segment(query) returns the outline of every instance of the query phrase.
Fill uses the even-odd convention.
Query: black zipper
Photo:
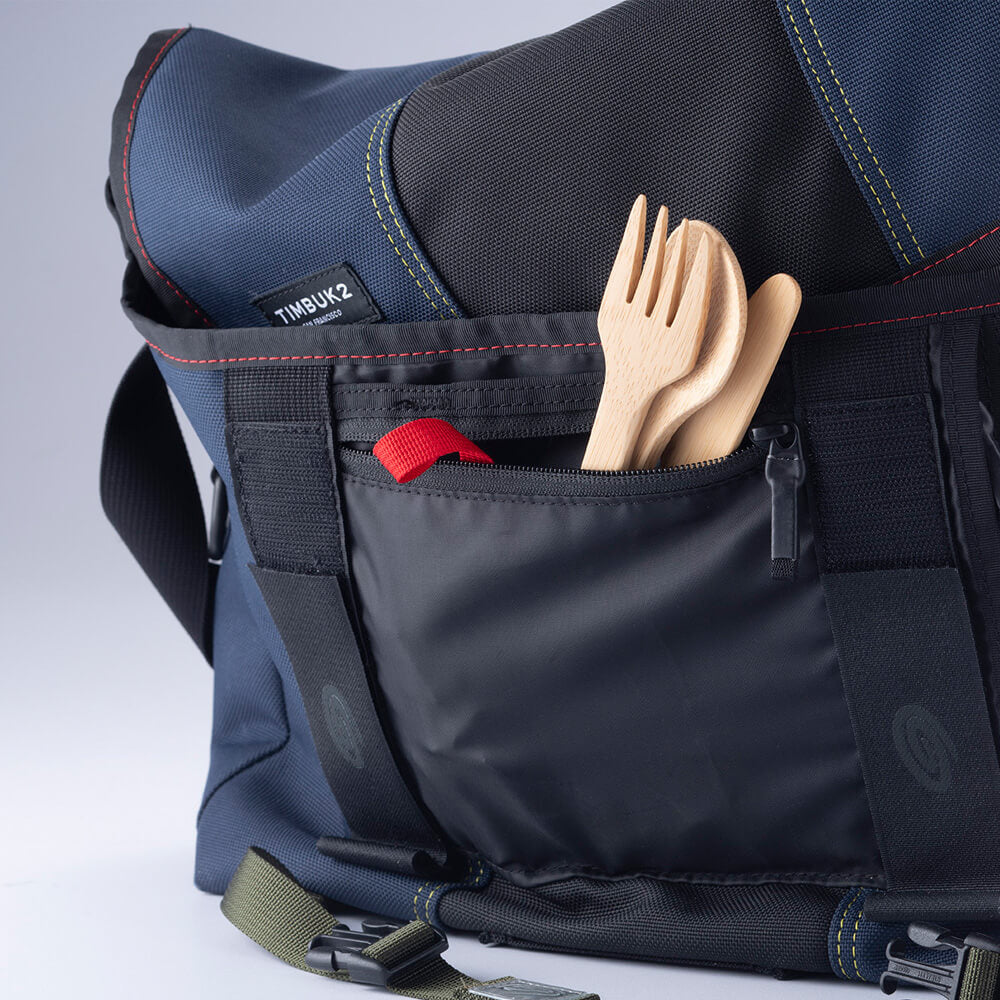
[[[435,487],[460,491],[475,491],[475,483],[496,481],[508,493],[539,491],[557,496],[593,496],[593,484],[608,484],[595,496],[609,499],[652,492],[676,492],[707,485],[715,480],[715,473],[730,472],[735,475],[748,471],[761,461],[764,451],[752,442],[721,458],[679,466],[652,469],[596,470],[503,464],[480,464],[440,458],[424,475]],[[361,470],[378,469],[384,471],[384,467],[370,450],[349,447],[340,449],[347,472],[356,464]]]
[[[594,496],[585,484],[602,482],[612,486],[612,491],[598,496],[610,500],[653,492],[678,492],[709,484],[717,479],[705,474],[729,471],[733,476],[751,471],[764,456],[765,476],[771,490],[771,572],[774,579],[795,579],[799,557],[799,511],[801,488],[805,480],[806,466],[799,430],[792,422],[753,428],[749,443],[726,457],[662,469],[636,470],[591,470],[498,464],[476,464],[441,458],[425,475],[431,475],[434,488],[464,492],[476,491],[474,483],[503,483],[508,493],[537,491],[555,496]],[[384,467],[370,451],[354,448],[341,448],[346,473],[356,471],[363,475],[374,468],[384,471]]]
[[[497,463],[482,466],[482,471],[521,474],[544,474],[618,478],[654,475],[683,475],[710,469],[730,463],[736,458],[754,450],[754,445],[746,445],[729,455],[714,459],[670,467],[649,469],[603,470],[572,468],[525,466]],[[435,464],[441,466],[461,466],[469,464],[451,459],[441,459]]]

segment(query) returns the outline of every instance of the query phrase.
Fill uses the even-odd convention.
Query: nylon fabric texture
[[[563,950],[587,954],[650,959],[716,966],[732,966],[773,973],[786,969],[825,974],[830,972],[826,951],[827,929],[843,890],[817,886],[776,885],[730,886],[668,883],[649,878],[632,878],[603,882],[571,877],[562,881],[529,889],[496,878],[480,893],[457,889],[445,896],[439,911],[446,927],[482,932],[485,940],[522,947]]]
[[[896,264],[851,177],[801,75],[775,8],[757,0],[712,5],[673,0],[629,0],[567,29],[458,65],[419,85],[403,106],[392,140],[392,165],[401,203],[435,267],[469,315],[596,309],[635,193],[668,206],[674,223],[684,217],[706,219],[728,239],[744,268],[748,292],[777,270],[794,274],[807,295],[874,284],[895,274]]]
[[[827,126],[900,267],[920,268],[957,239],[996,219],[996,193],[1000,186],[1000,125],[993,110],[1000,101],[1000,82],[991,69],[1000,40],[1000,15],[995,5],[966,2],[942,4],[870,0],[862,6],[834,0],[775,0],[793,52]]]
[[[112,151],[112,176],[121,175],[121,152],[129,125],[129,180],[135,223],[155,268],[183,289],[210,322],[220,326],[262,326],[267,322],[252,300],[266,292],[346,261],[372,294],[382,314],[389,320],[427,320],[460,314],[441,279],[432,271],[396,202],[388,156],[391,131],[401,101],[418,83],[460,59],[381,70],[345,71],[286,56],[195,27],[172,43],[146,82],[133,114],[118,121]],[[125,232],[132,231],[127,205],[117,204]],[[166,302],[177,297],[169,287],[161,290]]]

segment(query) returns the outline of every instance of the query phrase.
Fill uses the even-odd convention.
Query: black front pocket
[[[878,856],[815,561],[808,511],[802,512],[802,566],[795,582],[771,579],[771,493],[763,473],[763,453],[752,447],[705,469],[616,474],[438,465],[413,483],[399,487],[372,456],[342,449],[341,467],[352,572],[375,665],[394,731],[429,808],[456,841],[522,877],[545,878],[569,874],[646,872],[683,877],[855,881],[879,871]]]

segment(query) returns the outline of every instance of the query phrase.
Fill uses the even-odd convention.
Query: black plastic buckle
[[[937,950],[955,949],[956,957],[955,963],[938,965],[909,960],[904,957],[907,944],[906,939],[895,939],[887,945],[886,953],[889,963],[887,971],[879,978],[882,992],[891,995],[900,984],[923,987],[939,993],[950,1000],[958,998],[969,950],[973,948],[1000,953],[1000,942],[980,933],[970,933],[963,938],[952,933],[945,928],[931,924],[913,923],[908,926],[908,937],[913,944],[922,948]]]
[[[323,972],[340,971],[347,972],[352,982],[386,987],[401,973],[418,963],[442,954],[449,945],[444,934],[433,927],[435,937],[426,947],[390,968],[375,960],[360,954],[364,949],[396,931],[405,924],[393,921],[368,919],[363,921],[361,931],[354,931],[344,926],[336,926],[327,934],[313,937],[304,961],[309,968]]]

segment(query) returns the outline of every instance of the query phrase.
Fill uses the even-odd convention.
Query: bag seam
[[[843,904],[844,909],[839,922],[836,940],[836,948],[837,962],[844,980],[850,980],[850,975],[844,964],[843,947],[843,932],[849,914],[854,905],[861,899],[864,890],[860,888],[847,896]]]
[[[947,310],[942,310],[909,316],[859,322],[828,327],[793,331],[793,335],[811,334],[853,329],[864,327],[923,320],[1000,307],[1000,301],[996,301],[982,304],[963,306]]]
[[[205,796],[196,816],[196,825],[199,823],[209,804],[216,794],[224,786],[241,774],[284,750],[290,739],[290,730],[286,719],[286,734],[280,743],[252,758],[218,781]]]
[[[864,977],[859,967],[857,951],[857,940],[861,922],[863,917],[864,909],[863,901],[864,891],[859,894],[862,898],[859,901],[858,911],[853,930],[852,939],[851,951],[853,967],[859,981],[864,981]]]
[[[166,51],[180,36],[188,31],[188,27],[182,27],[173,33],[164,43],[154,57],[140,82],[131,106],[123,147],[122,164],[123,189],[130,223],[139,251],[151,271],[165,283],[202,321],[205,326],[211,327],[213,324],[206,314],[168,277],[154,264],[145,247],[138,229],[129,184],[129,176],[130,164],[129,153],[135,120],[140,100],[155,69],[159,66]]]
[[[794,884],[805,884],[803,880],[811,880],[817,885],[859,879],[876,879],[882,876],[881,872],[854,871],[841,873],[803,872],[720,873],[716,872],[685,872],[636,869],[621,873],[610,873],[594,866],[559,864],[531,866],[512,861],[503,865],[496,865],[498,871],[524,875],[554,873],[561,873],[580,877],[614,879],[644,877],[655,878],[677,882],[685,881],[694,884],[743,884],[750,885],[765,882],[779,883],[790,879],[799,880]]]
[[[843,87],[834,70],[833,66],[805,0],[800,0],[820,50],[829,69],[831,76],[835,82],[850,116],[856,127],[875,166],[883,180],[909,233],[912,240],[922,259],[925,255],[912,229],[899,200],[880,164],[865,133],[852,108]]]
[[[334,395],[365,393],[405,392],[420,396],[437,395],[446,395],[450,396],[460,393],[481,393],[500,394],[523,390],[513,387],[485,385],[464,387],[459,383],[452,387],[429,386],[391,383],[339,385],[334,386]],[[525,387],[523,391],[569,388],[598,388],[597,380],[592,381],[554,382],[538,382]],[[551,403],[561,403],[567,400],[555,400]]]
[[[832,101],[810,56],[805,42],[796,22],[790,5],[786,0],[784,6],[792,27],[801,47],[804,58],[810,70],[847,147],[853,158],[862,176],[884,217],[887,226],[895,244],[907,265],[912,263],[902,245],[884,205],[866,171],[861,159],[854,149]],[[876,166],[883,177],[906,225],[910,228],[888,181],[865,138],[860,126],[855,118],[845,95],[844,96],[845,103],[861,134]],[[800,0],[808,18],[813,22],[804,0]],[[922,259],[924,255],[914,236],[913,238]],[[831,64],[830,69],[835,81],[840,86]],[[818,34],[813,24],[813,31],[819,41]],[[819,47],[827,57],[821,42]],[[828,57],[826,61],[830,66]]]
[[[925,266],[911,273],[904,276],[893,283],[894,286],[901,284],[955,257],[976,245],[983,240],[1000,232],[1000,223],[992,229],[982,234],[960,248],[955,250]]]
[[[479,353],[505,350],[550,349],[572,350],[582,348],[601,347],[600,341],[562,343],[558,344],[534,343],[515,343],[484,346],[458,347],[413,351],[364,354],[313,354],[240,356],[213,358],[187,358],[174,355],[147,338],[144,338],[148,346],[166,359],[177,363],[197,365],[295,361],[365,361],[438,356],[468,353]],[[846,330],[897,323],[910,322],[996,308],[1000,307],[999,301],[965,306],[919,314],[802,330],[793,330],[791,335],[802,335]]]
[[[205,359],[182,358],[170,354],[147,338],[147,345],[168,360],[188,364],[202,364],[279,361],[324,360],[376,360],[446,355],[450,354],[523,349],[569,349],[601,346],[600,341],[554,344],[525,343],[416,351],[375,354],[352,354],[256,356]]]
[[[482,859],[478,858],[473,860],[477,870],[473,871],[473,861],[470,860],[468,873],[461,883],[443,882],[436,882],[431,878],[418,887],[413,899],[414,919],[419,920],[423,919],[428,923],[432,923],[433,919],[430,912],[431,903],[435,895],[444,891],[461,888],[470,889],[480,888],[487,880],[487,874]],[[430,890],[424,898],[423,907],[423,918],[420,913],[420,897],[422,892]]]
[[[409,249],[415,262],[432,286],[444,306],[454,318],[459,318],[458,314],[434,280],[417,253],[403,229],[389,196],[385,177],[384,158],[384,145],[389,126],[394,114],[403,103],[402,98],[382,111],[375,123],[368,141],[365,160],[365,167],[368,189],[375,212],[392,247],[410,275],[436,312],[442,315],[442,309],[421,282],[395,240],[378,205],[371,169],[372,148],[375,136],[379,126],[383,125],[378,148],[378,166],[384,199],[401,238]]]

